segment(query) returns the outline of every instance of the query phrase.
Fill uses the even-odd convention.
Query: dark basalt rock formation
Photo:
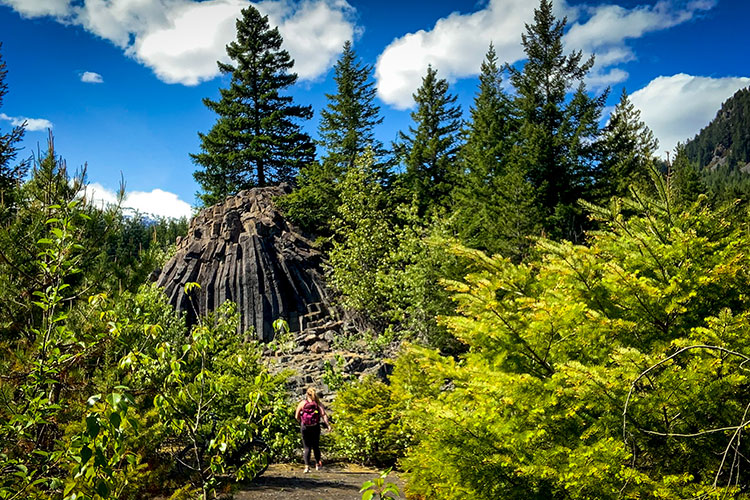
[[[292,331],[298,332],[304,330],[321,317],[330,317],[332,312],[323,277],[323,256],[297,229],[288,223],[273,203],[273,199],[288,192],[290,187],[283,185],[278,187],[255,188],[241,192],[219,204],[205,209],[192,219],[187,236],[177,241],[177,253],[164,267],[158,279],[158,284],[163,287],[172,304],[179,310],[186,312],[189,323],[194,323],[197,316],[214,310],[227,299],[238,304],[242,331],[266,342],[273,339],[272,323],[279,317],[287,320]],[[196,281],[200,286],[186,295],[185,284]]]

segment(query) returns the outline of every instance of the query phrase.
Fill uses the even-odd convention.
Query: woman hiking
[[[324,407],[321,403],[317,394],[313,387],[309,387],[306,392],[306,396],[298,405],[295,412],[295,418],[301,423],[301,430],[304,452],[305,473],[309,472],[309,464],[311,452],[314,452],[315,464],[316,471],[322,467],[321,455],[319,446],[321,430],[321,419],[326,428],[330,428],[327,415]]]

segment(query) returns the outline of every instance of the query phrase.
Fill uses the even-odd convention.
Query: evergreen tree
[[[23,125],[12,128],[9,132],[0,135],[0,207],[4,207],[12,205],[13,194],[28,169],[28,162],[22,162],[14,166],[13,164],[19,149],[17,145],[23,138],[25,130]],[[5,80],[7,73],[6,64],[0,52],[0,108],[2,108],[3,100],[8,88]],[[2,49],[2,43],[0,43],[0,49]]]
[[[212,204],[242,189],[292,180],[298,169],[314,159],[314,145],[310,137],[301,130],[298,120],[311,119],[313,112],[310,106],[295,105],[291,96],[282,95],[282,91],[296,82],[298,76],[290,71],[294,63],[287,51],[282,48],[282,38],[277,28],[270,29],[267,16],[262,16],[253,6],[242,9],[242,17],[236,21],[237,39],[227,46],[227,54],[236,65],[218,62],[220,71],[231,76],[230,88],[220,89],[221,98],[217,101],[206,98],[204,104],[220,116],[208,134],[199,133],[202,152],[191,156],[194,162],[204,168],[193,173],[203,191],[199,195],[204,204]]]
[[[517,128],[517,121],[511,100],[502,88],[502,79],[494,47],[490,45],[480,71],[478,92],[470,112],[471,118],[464,132],[466,141],[461,150],[462,177],[454,195],[456,206],[454,224],[456,232],[464,245],[494,254],[498,253],[520,259],[528,248],[530,241],[528,237],[538,231],[538,212],[533,188],[526,179],[518,163],[509,161]]]
[[[290,217],[307,229],[320,233],[329,233],[331,220],[340,201],[340,183],[357,158],[368,151],[376,160],[370,167],[382,177],[385,166],[377,161],[385,155],[382,143],[374,138],[374,128],[383,121],[378,106],[374,103],[376,91],[370,78],[373,67],[359,63],[350,41],[344,43],[342,55],[334,67],[334,78],[337,90],[335,94],[326,94],[329,102],[321,114],[318,144],[325,149],[325,155],[320,162],[311,163],[300,170],[297,180],[298,188],[281,203]]]
[[[517,127],[511,100],[503,89],[501,72],[497,62],[497,57],[493,44],[490,45],[480,71],[478,92],[474,100],[474,105],[470,110],[470,119],[464,132],[466,140],[461,151],[461,155],[466,173],[472,179],[479,182],[499,173],[506,155],[513,139],[512,135]]]
[[[598,122],[607,94],[593,98],[588,96],[583,80],[593,65],[594,57],[584,60],[580,50],[565,55],[562,39],[567,19],[557,21],[552,12],[552,0],[541,0],[539,8],[534,11],[534,23],[526,26],[526,33],[522,35],[522,44],[528,60],[522,69],[510,67],[510,79],[517,92],[515,102],[521,122],[518,144],[520,150],[516,157],[521,162],[537,192],[541,206],[545,213],[546,228],[551,235],[575,239],[580,238],[584,218],[576,203],[591,189],[592,170],[595,160],[595,142],[599,133]],[[572,90],[573,97],[567,97]]]
[[[696,201],[700,195],[706,193],[707,187],[703,179],[698,165],[690,162],[687,155],[683,144],[679,143],[675,149],[675,157],[669,168],[668,176],[671,188],[675,194],[677,200],[684,205],[689,205]]]
[[[407,190],[417,198],[421,214],[430,207],[444,205],[454,185],[457,175],[456,157],[460,147],[459,134],[462,124],[460,107],[456,104],[457,96],[448,93],[449,87],[446,80],[437,78],[437,70],[429,66],[420,88],[413,95],[417,108],[411,115],[415,125],[409,127],[409,134],[399,132],[400,143],[396,147],[407,168],[402,180]]]
[[[333,163],[340,168],[346,168],[353,165],[354,159],[371,148],[376,158],[383,155],[383,145],[374,138],[374,128],[383,121],[379,108],[374,102],[376,95],[374,84],[370,79],[373,67],[360,64],[352,47],[351,41],[346,41],[343,48],[343,53],[334,67],[334,79],[337,91],[335,94],[325,94],[329,101],[325,109],[321,111],[321,120],[319,128],[320,137],[319,144],[327,151],[322,161]]]
[[[605,199],[615,195],[621,196],[627,193],[628,187],[633,184],[642,188],[651,184],[650,169],[658,144],[652,132],[640,119],[640,110],[636,109],[628,97],[627,92],[623,89],[620,100],[611,115],[609,122],[604,128],[600,143],[602,157],[599,165],[598,194]]]

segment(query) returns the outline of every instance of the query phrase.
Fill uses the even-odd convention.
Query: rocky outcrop
[[[264,351],[263,359],[272,374],[285,373],[287,377],[287,388],[292,397],[302,398],[307,388],[311,386],[316,388],[324,403],[330,405],[341,383],[373,376],[384,381],[388,379],[393,367],[387,355],[372,355],[360,340],[347,347],[341,345],[347,343],[344,339],[359,338],[354,327],[341,321],[320,319],[312,323],[305,330],[294,335],[287,342],[270,344]]]
[[[243,191],[220,204],[204,209],[192,219],[187,236],[178,240],[176,253],[163,268],[157,281],[177,309],[185,312],[189,323],[195,323],[197,316],[214,310],[225,301],[230,300],[238,305],[242,332],[264,341],[270,341],[274,337],[272,323],[279,318],[285,319],[294,333],[307,329],[309,323],[322,317],[330,318],[333,314],[323,278],[323,256],[312,243],[287,221],[276,207],[273,200],[289,191],[289,186],[283,185],[275,187],[257,188]],[[194,281],[201,286],[186,293],[185,285]]]

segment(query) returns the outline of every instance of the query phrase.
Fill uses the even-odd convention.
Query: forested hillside
[[[725,167],[729,169],[738,169],[747,172],[750,161],[750,88],[740,90],[723,104],[714,119],[692,139],[685,143],[685,153],[690,161],[697,162],[700,166],[711,170]]]
[[[738,198],[746,202],[750,199],[750,89],[746,88],[739,91],[724,103],[714,119],[692,139],[686,142],[683,148],[678,147],[676,163],[688,165],[693,172],[692,176],[700,184],[696,186],[696,192],[707,192],[715,202],[730,202]]]
[[[330,362],[315,386],[331,391],[333,428],[325,452],[336,458],[400,470],[408,499],[537,499],[750,498],[750,445],[743,432],[750,426],[750,267],[750,230],[744,186],[701,163],[724,146],[729,170],[741,172],[748,141],[742,126],[750,94],[744,90],[723,107],[718,119],[665,165],[654,157],[658,143],[624,90],[609,117],[602,117],[610,91],[593,92],[586,86],[596,59],[564,46],[567,20],[556,18],[551,0],[541,0],[524,32],[518,34],[526,57],[523,64],[510,66],[488,45],[472,106],[464,113],[439,67],[429,66],[414,93],[410,125],[389,145],[375,139],[381,120],[370,67],[347,41],[334,68],[335,93],[328,95],[315,140],[302,130],[313,111],[287,94],[298,76],[278,30],[252,5],[236,21],[237,39],[226,47],[230,63],[218,63],[228,86],[203,103],[217,118],[209,132],[199,132],[200,150],[191,153],[203,209],[249,188],[291,183],[295,189],[274,201],[326,257],[328,287],[336,305],[359,329],[338,332],[330,344],[390,359],[382,378],[355,379]],[[265,345],[244,330],[235,303],[194,309],[189,324],[148,277],[175,252],[174,241],[186,231],[187,222],[126,217],[118,206],[97,207],[85,195],[85,173],[71,174],[51,139],[42,157],[18,158],[22,125],[0,136],[0,499],[216,498],[253,479],[271,461],[295,461],[300,436],[284,372],[272,376],[262,353],[301,354],[283,317],[273,323],[273,340]],[[181,281],[172,286],[189,306],[202,285]],[[234,226],[217,218],[210,231],[235,233],[242,216],[233,211]],[[5,66],[0,59],[0,107],[7,91]],[[228,266],[218,250],[207,267]]]

